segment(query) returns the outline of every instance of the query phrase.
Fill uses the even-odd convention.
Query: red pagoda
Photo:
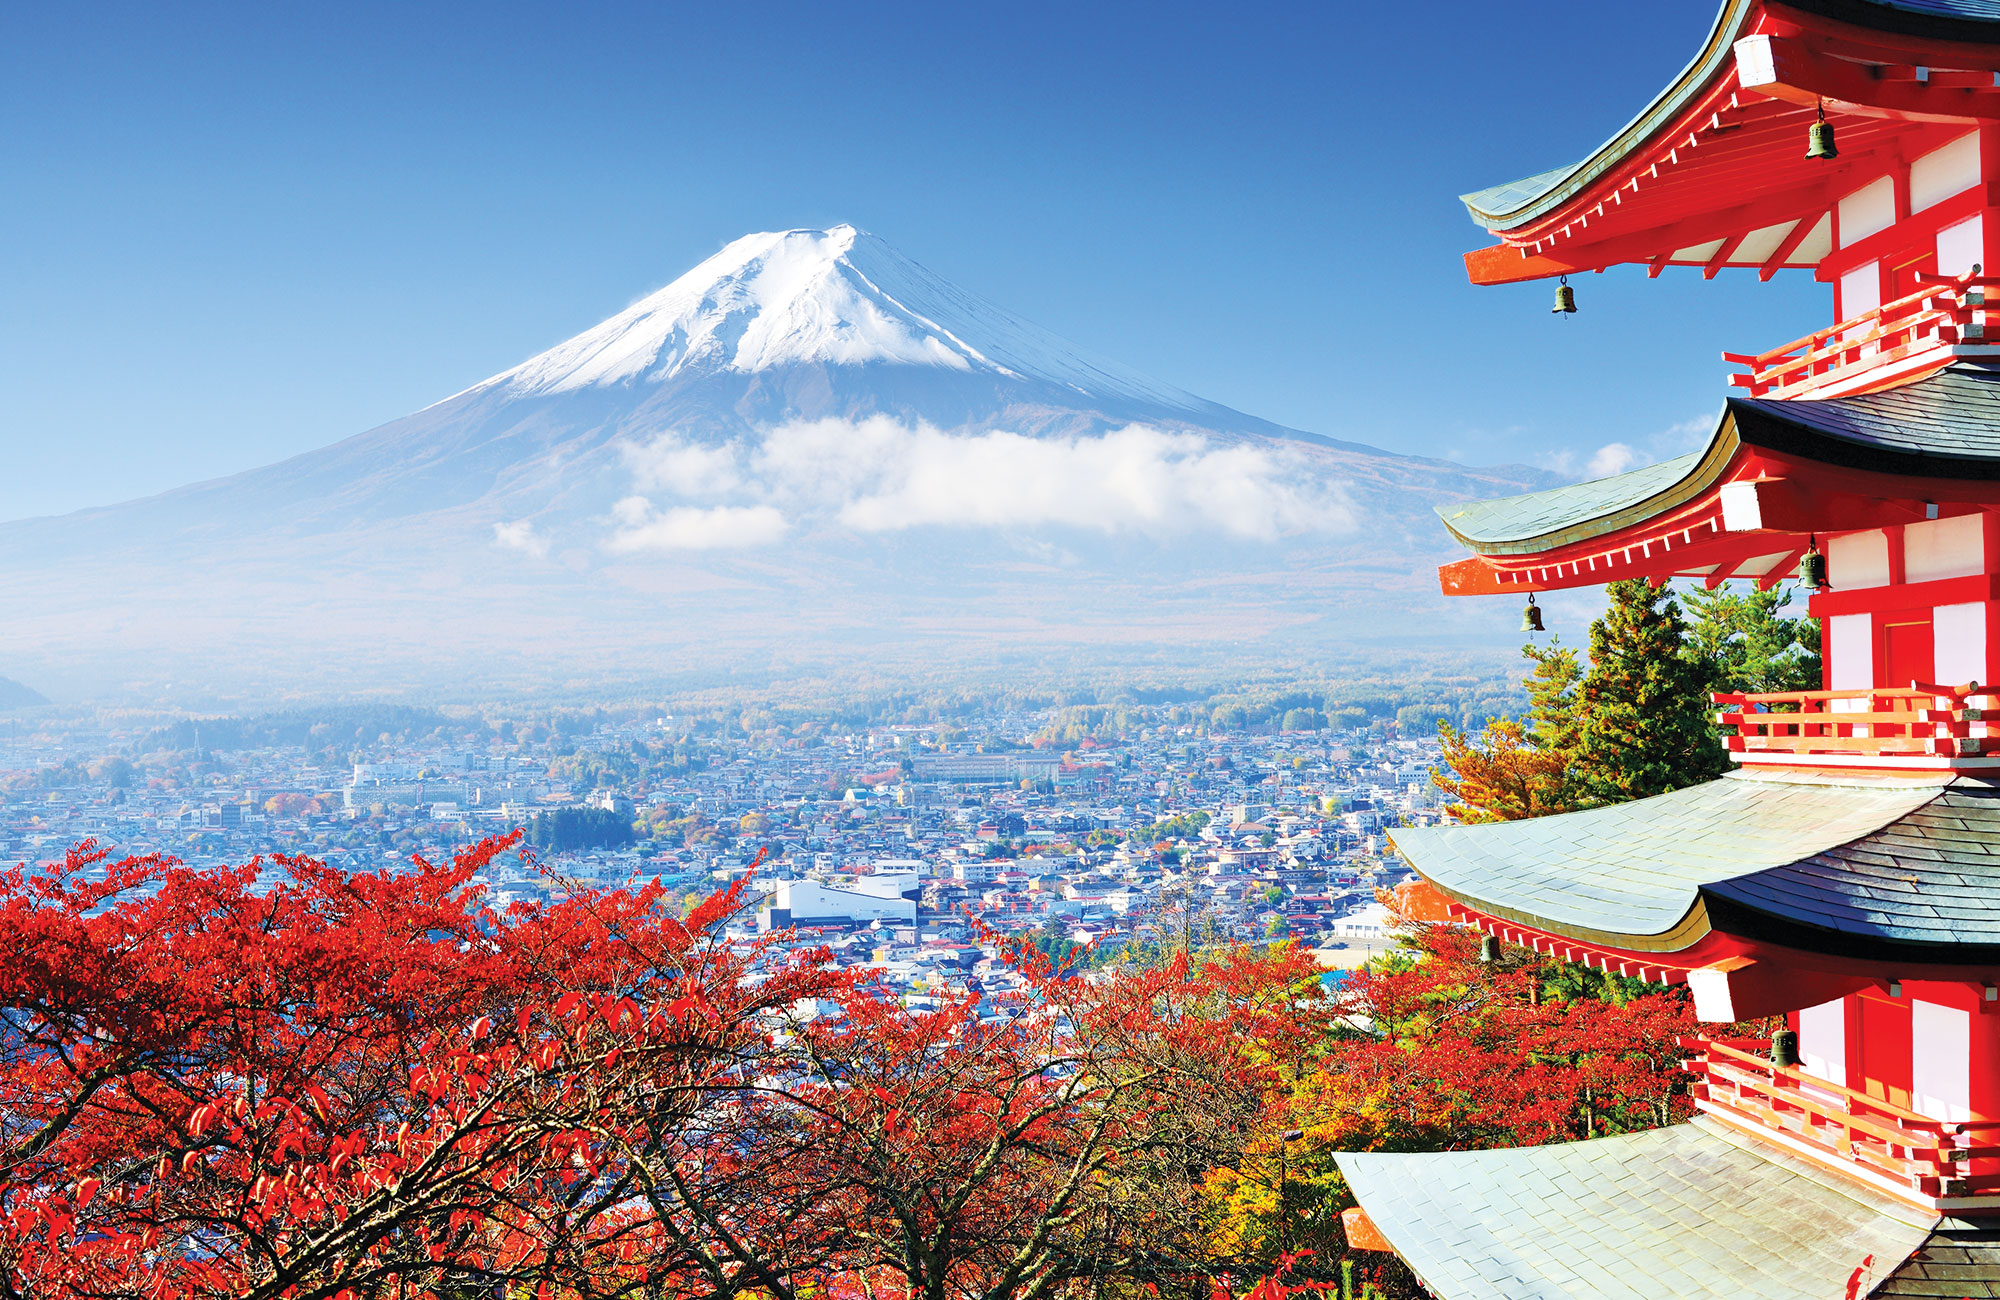
[[[1443,1298],[2000,1296],[2000,686],[2000,547],[2000,303],[1990,335],[1986,300],[2000,256],[2000,0],[1728,0],[1698,56],[1651,104],[1585,161],[1465,197],[1496,242],[1465,257],[1475,284],[1558,278],[1625,263],[1771,275],[1797,267],[1833,286],[1836,322],[1776,349],[1725,355],[1734,391],[1701,452],[1608,479],[1445,511],[1445,524],[1472,555],[1440,571],[1446,593],[1520,595],[1623,579],[1780,582],[1801,573],[1824,631],[1824,690],[1720,700],[1737,769],[1725,778],[1651,799],[1519,822],[1397,831],[1392,838],[1451,916],[1516,945],[1690,990],[1700,1019],[1721,1024],[1782,1013],[1791,1029],[1769,1041],[1706,1039],[1694,1043],[1695,1121],[1647,1133],[1517,1150],[1338,1156],[1364,1213],[1353,1237],[1386,1242]],[[1556,310],[1575,307],[1564,279]]]

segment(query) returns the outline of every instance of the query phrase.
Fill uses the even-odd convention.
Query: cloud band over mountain
[[[0,526],[0,670],[60,687],[184,680],[442,683],[454,690],[503,672],[530,688],[571,674],[652,674],[904,654],[932,666],[959,656],[1044,655],[1063,644],[1146,658],[1161,646],[1276,647],[1287,657],[1363,635],[1427,635],[1476,615],[1464,602],[1444,610],[1432,566],[1455,554],[1431,507],[1547,486],[1550,475],[1521,468],[1480,470],[1286,429],[1103,359],[957,287],[864,232],[838,227],[748,235],[629,308],[543,353],[411,415],[291,460],[122,505]]]
[[[793,528],[832,524],[864,534],[919,528],[1076,529],[1105,534],[1131,532],[1161,541],[1203,532],[1262,542],[1306,533],[1336,535],[1354,528],[1354,510],[1344,486],[1320,476],[1305,458],[1281,446],[1221,443],[1197,434],[1131,425],[1097,436],[1037,438],[1002,430],[955,435],[926,424],[875,416],[859,420],[827,419],[784,424],[755,439],[709,447],[672,433],[623,447],[637,491],[619,502],[607,548],[615,553],[752,547],[773,544]]]

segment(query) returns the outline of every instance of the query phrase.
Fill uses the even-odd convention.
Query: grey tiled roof
[[[1694,472],[1703,460],[1704,452],[1696,452],[1610,477],[1511,497],[1437,507],[1437,512],[1456,536],[1470,544],[1513,542],[1551,536],[1584,521],[1594,520],[1638,504],[1670,488]]]
[[[1465,194],[1460,196],[1472,214],[1476,224],[1487,225],[1481,214],[1503,215],[1514,212],[1540,198],[1578,169],[1575,164],[1557,167],[1537,174]]]
[[[1740,419],[1750,412],[1855,445],[1859,449],[1909,456],[1966,461],[2000,460],[2000,371],[1987,364],[1961,361],[1926,379],[1876,393],[1821,400],[1738,399],[1729,403]]]
[[[1588,186],[1678,117],[1733,59],[1732,41],[1756,5],[1755,0],[1723,0],[1716,22],[1698,55],[1647,107],[1583,161],[1460,196],[1476,225],[1496,231],[1514,229],[1546,214]],[[1791,7],[1819,13],[1838,20],[1925,37],[1986,43],[2000,42],[2000,33],[1988,25],[2000,22],[2000,0],[1790,0]]]
[[[1652,798],[1578,812],[1496,824],[1399,829],[1390,833],[1395,846],[1428,880],[1470,904],[1575,938],[1666,935],[1688,917],[1704,890],[1806,924],[1897,939],[1936,938],[1937,906],[1948,892],[1963,889],[1965,863],[1986,883],[1984,844],[1926,850],[1923,861],[1868,845],[1870,837],[1938,799],[1942,785],[1775,778],[1741,771],[1724,778]],[[2000,892],[1986,889],[1990,901],[1976,922],[1956,921],[2000,943]],[[1916,887],[1879,878],[1884,856],[1897,872],[1922,878]],[[1975,804],[1983,821],[1991,794],[1982,791]],[[1923,835],[1914,824],[1898,836]]]
[[[1786,866],[1715,883],[1708,892],[1767,913],[1832,930],[1867,934],[1897,941],[1943,944],[2000,942],[2000,791],[1984,783],[1961,783],[1927,805],[1859,839]]]
[[[1528,494],[1438,508],[1440,516],[1460,542],[1488,554],[1533,551],[1599,536],[1692,500],[1721,480],[1740,442],[1798,454],[1829,463],[1876,471],[1980,480],[2000,478],[2000,366],[1961,360],[1926,378],[1878,393],[1816,400],[1731,399],[1704,450],[1608,478]]]
[[[2000,1296],[2000,1220],[1944,1219],[1915,1253],[1869,1294],[1873,1297],[1922,1297],[1928,1300],[1975,1300]]]
[[[2000,21],[2000,0],[1868,0],[1866,2],[1909,13],[1981,21]]]
[[[1937,1216],[1907,1208],[1703,1118],[1689,1123],[1638,1134],[1537,1147],[1414,1154],[1341,1154],[1335,1160],[1371,1220],[1435,1295],[1444,1300],[1822,1300],[1841,1295],[1850,1272],[1872,1254],[1880,1277],[1923,1244]]]

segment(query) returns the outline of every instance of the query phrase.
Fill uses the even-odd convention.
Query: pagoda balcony
[[[1800,1155],[1909,1201],[1935,1209],[1971,1209],[2000,1205],[2000,1120],[1946,1120],[1928,1117],[1878,1097],[1824,1080],[1799,1068],[1777,1065],[1768,1059],[1769,1039],[1679,1038],[1680,1045],[1696,1052],[1682,1066],[1694,1076],[1692,1093],[1697,1109],[1742,1129],[1748,1129]]]
[[[2000,279],[1978,277],[1976,267],[1970,276],[1933,280],[1914,293],[1770,351],[1753,355],[1724,352],[1723,359],[1744,371],[1729,375],[1729,383],[1756,398],[1832,397],[1885,388],[1932,372],[1956,357],[2000,357],[2000,318],[1989,333],[1986,301],[1990,290],[2000,289]]]
[[[1715,693],[1710,698],[1723,708],[1716,714],[1717,725],[1736,729],[1724,742],[1735,763],[1813,767],[1904,768],[1922,770],[1976,770],[2000,767],[2000,691],[1973,683],[1956,687],[1914,682],[1910,687],[1770,693]]]

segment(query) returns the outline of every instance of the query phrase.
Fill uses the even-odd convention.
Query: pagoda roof
[[[1650,103],[1588,156],[1574,163],[1460,196],[1476,224],[1502,237],[1502,245],[1468,254],[1468,269],[1479,284],[1536,278],[1625,262],[1705,265],[1707,275],[1724,265],[1760,267],[1766,276],[1783,266],[1813,266],[1827,254],[1825,164],[1803,158],[1803,127],[1820,99],[1838,120],[1842,151],[1849,158],[1880,151],[1918,155],[1992,113],[1991,91],[1973,92],[1964,81],[1929,82],[1896,74],[1873,86],[1870,70],[1926,66],[1974,71],[1988,65],[2000,40],[2000,0],[1724,0],[1708,37],[1688,65]],[[1826,80],[1819,94],[1790,84],[1742,82],[1736,43],[1745,36],[1793,41],[1803,28],[1816,34],[1812,52],[1831,42],[1831,62],[1787,72]]]
[[[1811,400],[1729,398],[1703,450],[1607,478],[1521,495],[1436,508],[1456,540],[1484,556],[1531,555],[1607,537],[1690,506],[1745,473],[1746,450],[1867,473],[1926,480],[1989,482],[2000,480],[2000,366],[1960,359],[1921,379],[1875,392]]]
[[[1497,232],[1519,227],[1553,210],[1676,118],[1733,62],[1732,40],[1746,28],[1763,0],[1724,0],[1710,35],[1699,53],[1651,103],[1596,150],[1578,162],[1461,195],[1475,224]],[[1919,37],[1980,44],[2000,44],[2000,0],[1790,0],[1790,8],[1866,28]]]
[[[1990,1294],[2000,1276],[2000,1221],[1950,1217],[1942,1220],[1923,1245],[1870,1294],[1870,1300],[1899,1300],[1904,1297],[1961,1300],[1987,1290]]]
[[[1737,398],[1728,404],[1739,426],[1751,423],[1750,442],[1807,455],[1846,467],[1930,477],[1988,479],[2000,477],[2000,368],[1988,363],[1961,360],[1915,382],[1873,392],[1824,399],[1792,401],[1772,398]]]
[[[1532,1147],[1425,1153],[1338,1153],[1333,1157],[1371,1221],[1433,1294],[1444,1300],[1696,1300],[1756,1296],[1776,1300],[1817,1300],[1841,1294],[1851,1273],[1872,1255],[1874,1276],[1888,1274],[1925,1249],[1941,1220],[1705,1118],[1635,1134]],[[1949,1291],[1951,1297],[1985,1293],[1976,1289]]]
[[[1743,939],[1861,960],[1988,962],[2000,957],[2000,783],[1965,777],[1914,781],[1850,773],[1744,772],[1666,794],[1588,810],[1501,823],[1394,830],[1391,841],[1426,881],[1469,910],[1565,938],[1626,952],[1672,954],[1692,948],[1716,931]]]
[[[1663,506],[1689,500],[1711,482],[1697,481],[1706,453],[1696,452],[1608,477],[1526,494],[1434,508],[1454,537],[1469,548],[1488,554],[1527,553],[1614,532],[1623,518],[1649,503]],[[1710,445],[1724,435],[1719,428]]]

